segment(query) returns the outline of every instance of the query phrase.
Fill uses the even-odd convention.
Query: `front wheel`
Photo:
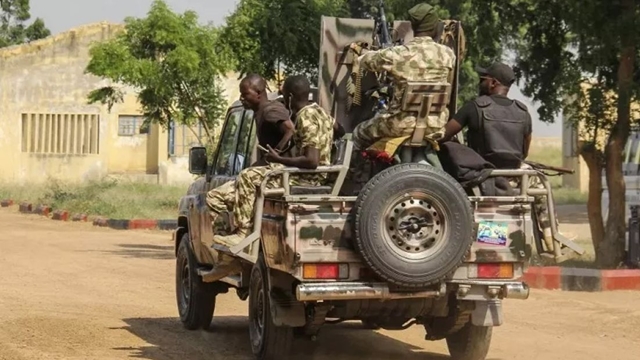
[[[449,351],[453,360],[484,360],[488,353],[492,336],[492,327],[478,326],[473,326],[470,321],[463,328],[456,332],[447,336],[446,340]]]
[[[249,320],[250,340],[253,353],[258,360],[266,360],[287,359],[290,351],[293,338],[293,328],[286,326],[278,326],[274,325],[271,315],[268,282],[268,272],[262,253],[259,257],[252,270],[250,282],[249,303]]]
[[[207,284],[203,282],[197,272],[197,263],[194,255],[191,249],[189,236],[186,232],[183,236],[178,250],[176,262],[176,296],[180,319],[186,329],[191,330],[195,330],[200,328],[207,329],[211,323],[215,306],[216,294]]]

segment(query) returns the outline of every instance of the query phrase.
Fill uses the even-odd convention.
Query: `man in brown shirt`
[[[291,119],[291,115],[282,102],[274,100],[272,101],[268,100],[266,86],[266,82],[260,75],[254,74],[249,74],[240,82],[240,99],[245,108],[253,110],[255,115],[257,134],[259,144],[265,148],[269,146],[275,149],[280,153],[284,153],[290,146],[292,136],[294,132],[294,125]],[[259,151],[259,161],[263,160],[263,153]]]
[[[253,110],[256,123],[256,129],[259,144],[265,148],[271,147],[279,153],[285,153],[291,146],[291,140],[294,133],[294,125],[291,119],[291,115],[282,102],[268,100],[268,94],[266,88],[266,81],[258,74],[249,74],[240,81],[240,100],[245,108]],[[231,181],[211,190],[207,194],[206,200],[212,217],[214,220],[221,211],[231,211],[231,205],[235,199],[230,189],[235,188],[235,182]],[[267,165],[264,151],[258,151],[258,160],[250,166],[263,166]]]

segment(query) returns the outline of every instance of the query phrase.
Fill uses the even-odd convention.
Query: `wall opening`
[[[22,113],[22,134],[21,145],[23,153],[80,155],[99,153],[99,114],[57,114],[35,113]]]

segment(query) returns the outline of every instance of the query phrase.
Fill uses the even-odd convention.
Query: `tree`
[[[254,71],[269,80],[275,79],[279,71],[287,73],[300,73],[308,75],[314,82],[317,76],[320,35],[320,15],[341,16],[346,14],[344,0],[317,0],[301,1],[279,0],[241,0],[233,14],[226,18],[226,23],[221,36],[223,43],[236,58],[236,68],[242,75]]]
[[[541,120],[552,122],[556,114],[563,109],[574,117],[575,125],[588,137],[581,149],[581,154],[590,169],[588,212],[597,261],[600,266],[610,268],[618,266],[624,257],[625,215],[625,187],[622,172],[622,153],[629,134],[631,123],[630,109],[632,100],[640,98],[640,72],[635,64],[640,58],[640,50],[636,45],[640,39],[640,4],[633,0],[519,0],[490,2],[473,0],[504,21],[502,38],[508,39],[516,51],[519,76],[525,80],[524,94],[541,103],[539,110]],[[610,198],[607,221],[602,221],[600,201],[601,175],[604,167]],[[605,134],[605,142],[599,142],[600,134]]]
[[[46,37],[50,35],[50,31],[46,28],[43,20],[37,17],[32,24],[28,25],[24,24],[31,18],[29,0],[0,0],[0,48],[36,40]]]
[[[156,122],[166,129],[172,121],[190,126],[197,122],[203,126],[209,140],[212,140],[213,130],[226,111],[226,102],[221,84],[221,78],[228,69],[230,62],[223,48],[218,46],[219,31],[214,27],[199,25],[196,12],[190,11],[180,14],[173,13],[163,0],[154,0],[147,17],[142,19],[130,18],[125,19],[125,29],[110,40],[96,44],[90,50],[91,58],[85,72],[110,80],[115,83],[132,87],[138,90],[137,96],[144,112],[145,122],[144,127]],[[107,105],[110,110],[115,103],[123,100],[123,89],[113,85],[94,90],[88,95],[89,103],[99,102]]]
[[[225,45],[236,59],[237,70],[242,74],[249,72],[257,72],[269,79],[274,79],[279,70],[285,70],[289,73],[302,73],[308,75],[314,82],[317,77],[320,34],[320,19],[321,15],[342,17],[369,18],[376,12],[380,0],[311,0],[307,1],[275,0],[241,0],[233,14],[227,17],[222,38]],[[495,34],[501,25],[496,16],[488,19],[477,14],[485,9],[469,0],[434,0],[429,3],[437,7],[442,19],[461,19],[467,40],[467,55],[461,66],[460,84],[477,84],[478,77],[474,69],[476,63],[487,63],[500,57],[503,47]],[[386,0],[384,3],[388,21],[406,19],[407,10],[424,0]],[[477,95],[477,87],[460,87],[459,101],[467,101]]]

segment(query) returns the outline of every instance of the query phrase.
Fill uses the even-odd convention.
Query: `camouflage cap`
[[[408,16],[413,28],[417,32],[429,32],[435,30],[436,27],[440,20],[436,12],[434,7],[426,3],[421,3],[408,10]]]

